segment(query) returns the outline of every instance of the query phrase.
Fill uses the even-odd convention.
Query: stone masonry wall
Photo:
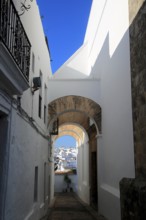
[[[136,176],[142,175],[146,176],[146,3],[145,1],[142,7],[133,21],[130,27],[130,48],[131,64],[131,68],[132,90],[132,94],[133,112],[133,116],[134,136],[135,158],[136,172]]]
[[[129,2],[129,19],[130,25],[132,23],[138,12],[142,5],[145,0],[129,0],[128,4]]]
[[[142,220],[146,219],[146,3],[142,0],[129,0],[129,18],[131,24],[129,28],[130,36],[130,51],[131,71],[132,93],[133,122],[134,136],[135,165],[136,179],[124,178],[120,181],[120,189],[121,211],[121,220]]]

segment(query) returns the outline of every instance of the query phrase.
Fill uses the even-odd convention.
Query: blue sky
[[[40,13],[42,17],[42,20],[45,34],[48,38],[49,46],[50,49],[52,62],[51,63],[53,74],[83,43],[83,42],[86,29],[89,15],[92,2],[92,0],[45,0],[47,1],[41,0],[37,0],[40,9]]]
[[[40,9],[40,14],[42,18],[43,28],[44,26],[44,32],[48,39],[52,62],[51,61],[52,72],[54,73],[83,43],[86,29],[91,8],[92,0],[45,0],[47,1],[41,0],[37,0],[38,5]],[[75,139],[70,136],[63,136],[56,141],[56,146],[75,146]]]
[[[70,136],[66,135],[67,136],[63,136],[59,138],[55,141],[55,147],[63,147],[61,146],[68,147],[75,147],[76,146],[76,142],[75,138],[74,138]]]

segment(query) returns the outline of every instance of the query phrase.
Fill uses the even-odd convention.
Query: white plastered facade
[[[47,212],[48,205],[50,201],[49,182],[50,177],[48,156],[49,152],[49,145],[47,137],[48,133],[47,123],[48,89],[48,80],[51,74],[50,59],[49,51],[48,50],[37,4],[35,0],[31,2],[31,8],[28,10],[20,17],[24,28],[31,45],[30,71],[29,76],[29,88],[21,94],[9,97],[4,91],[0,91],[0,111],[5,113],[8,119],[6,151],[5,156],[6,160],[5,181],[5,188],[4,195],[5,199],[2,212],[3,212],[1,219],[8,220],[37,220],[43,217]],[[41,73],[41,88],[32,93],[33,79],[35,77],[39,77]],[[19,15],[21,12],[21,2],[13,0],[13,2]],[[35,171],[37,167],[37,188],[34,194]],[[41,97],[41,116],[38,115],[39,109],[39,94]],[[17,103],[17,98],[19,98],[21,108],[20,112]],[[32,71],[32,58],[34,54],[34,68]],[[46,106],[46,116],[44,112],[44,106]],[[7,63],[8,67],[11,64]],[[10,71],[13,71],[12,67]]]
[[[120,220],[120,214],[119,181],[124,177],[135,177],[134,168],[133,136],[132,119],[131,94],[130,64],[129,45],[129,37],[128,4],[127,0],[93,0],[91,11],[85,37],[83,44],[73,56],[52,76],[50,65],[50,57],[45,40],[38,8],[35,0],[31,2],[31,9],[25,12],[21,19],[24,27],[32,46],[31,51],[35,57],[35,72],[32,71],[32,63],[30,66],[29,89],[22,94],[21,99],[21,106],[26,113],[28,117],[26,118],[19,114],[17,107],[7,96],[3,91],[0,91],[0,111],[4,112],[8,117],[8,129],[9,135],[7,145],[9,152],[6,156],[8,161],[8,166],[6,195],[4,219],[7,220],[37,220],[44,216],[47,210],[45,205],[49,203],[49,199],[53,200],[53,183],[49,192],[48,188],[53,170],[53,166],[47,167],[46,170],[47,175],[46,180],[46,191],[44,191],[44,166],[48,164],[49,145],[48,140],[44,138],[41,134],[48,135],[47,120],[44,124],[44,114],[42,110],[42,118],[38,117],[38,96],[42,95],[42,106],[46,105],[52,101],[60,97],[72,95],[85,97],[92,100],[101,106],[102,112],[102,134],[97,136],[98,174],[98,211],[110,220]],[[88,178],[89,172],[84,172],[82,168],[78,173],[79,179],[78,191],[80,198],[89,204],[89,182]],[[42,74],[42,89],[37,91],[33,95],[31,89],[33,77],[40,77],[40,70]],[[79,165],[84,163],[88,156],[88,141],[84,146],[79,148]],[[34,187],[34,175],[35,167],[38,167],[38,197],[37,202],[33,199]],[[32,119],[39,132],[39,135],[28,119]],[[19,13],[20,7],[20,2],[13,0]],[[32,62],[32,53],[31,55],[31,64]],[[84,154],[82,148],[85,148]],[[88,166],[85,170],[88,171]]]
[[[49,82],[49,87],[50,101],[66,95],[77,95],[89,98],[99,104],[102,110],[102,134],[97,137],[98,167],[98,211],[110,220],[120,220],[120,202],[119,181],[124,177],[135,177],[134,158],[133,133],[132,120],[131,91],[129,41],[129,26],[128,3],[126,0],[109,0],[99,1],[93,0],[87,28],[83,44],[76,53],[72,55],[68,61],[63,64],[63,65],[52,77]],[[58,88],[57,90],[53,90],[54,87]]]

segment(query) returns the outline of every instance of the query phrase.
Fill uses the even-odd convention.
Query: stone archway
[[[101,107],[97,103],[92,100],[85,97],[77,96],[66,96],[57,99],[48,104],[48,110],[49,120],[48,125],[50,125],[52,121],[56,118],[60,119],[59,120],[59,126],[64,123],[67,122],[73,122],[75,121],[80,124],[81,122],[81,124],[90,119],[92,119],[94,122],[98,131],[98,133],[101,133]],[[64,119],[63,117],[64,114]]]
[[[76,146],[79,146],[83,141],[84,137],[83,126],[82,128],[78,125],[74,123],[70,123],[66,124],[62,124],[59,128],[59,132],[58,135],[54,136],[53,141],[54,141],[59,138],[65,135],[73,136],[72,137],[76,140],[78,145]]]
[[[77,96],[66,96],[57,99],[51,102],[48,107],[49,121],[48,125],[50,130],[55,120],[58,120],[58,128],[59,133],[56,137],[60,136],[64,134],[68,134],[76,137],[77,140],[81,141],[81,137],[82,135],[79,130],[75,129],[74,124],[75,124],[82,127],[85,131],[89,139],[88,140],[83,148],[90,148],[86,151],[88,151],[88,161],[89,169],[87,166],[89,179],[88,180],[89,184],[89,188],[88,190],[90,195],[89,196],[88,202],[93,205],[93,194],[96,193],[95,199],[96,201],[96,205],[98,205],[97,202],[97,195],[98,191],[94,189],[98,188],[98,184],[95,180],[97,179],[97,144],[97,135],[101,134],[101,107],[97,103],[92,100],[85,97]],[[84,152],[84,150],[80,149],[81,152]],[[60,127],[64,127],[63,131]],[[84,196],[82,192],[80,196]],[[93,179],[92,174],[94,174],[94,178]],[[92,131],[94,127],[94,132],[92,132]],[[83,186],[83,188],[88,188],[84,186]],[[95,134],[93,135],[91,134],[94,133]],[[97,186],[94,185],[97,184]],[[55,141],[55,136],[54,139]],[[93,148],[94,145],[94,150]]]

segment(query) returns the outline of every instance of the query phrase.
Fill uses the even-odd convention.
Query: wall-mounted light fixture
[[[41,86],[41,77],[34,77],[33,80],[32,92],[34,95],[34,92],[38,90]]]

